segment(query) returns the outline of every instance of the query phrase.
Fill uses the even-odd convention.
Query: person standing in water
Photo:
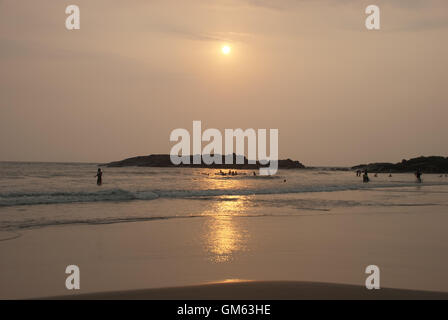
[[[98,168],[98,169],[97,173],[95,177],[97,177],[97,184],[98,186],[102,185],[102,173],[103,175],[101,168]]]
[[[417,170],[415,174],[418,183],[422,183],[421,175],[422,175],[421,171],[419,170]]]
[[[367,168],[364,172],[363,177],[363,181],[364,183],[368,183],[370,180],[368,176]]]

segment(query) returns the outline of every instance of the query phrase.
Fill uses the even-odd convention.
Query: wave
[[[92,192],[30,192],[22,193],[18,192],[0,193],[0,206],[36,205],[41,204],[58,204],[84,202],[99,202],[114,201],[118,202],[123,201],[140,200],[152,200],[159,197],[157,194],[150,191],[136,192],[132,192],[127,190],[117,189],[110,189],[108,190],[104,190]]]
[[[246,189],[219,189],[177,190],[155,190],[133,191],[118,189],[112,189],[88,192],[28,192],[22,193],[18,192],[0,193],[0,207],[33,205],[52,204],[61,204],[87,202],[120,202],[138,200],[153,200],[161,198],[202,198],[204,199],[222,196],[240,196],[301,193],[316,192],[328,192],[358,190],[372,190],[386,188],[413,187],[416,183],[384,184],[359,184],[298,186],[286,188]],[[424,186],[428,186],[447,185],[443,183],[425,183]]]

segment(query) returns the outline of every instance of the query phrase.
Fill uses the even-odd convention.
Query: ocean
[[[440,195],[448,192],[448,178],[428,174],[423,176],[423,184],[416,184],[413,174],[379,174],[377,178],[370,174],[371,182],[365,183],[351,171],[339,171],[322,169],[280,170],[277,175],[269,177],[253,176],[251,171],[238,170],[238,176],[221,176],[216,169],[127,167],[121,168],[103,168],[103,186],[96,186],[97,164],[71,163],[44,163],[0,162],[0,231],[9,231],[50,226],[77,224],[103,224],[171,219],[185,219],[219,215],[251,217],[269,216],[276,217],[316,214],[331,214],[334,209],[368,208],[373,211],[377,208],[443,205],[448,205],[447,197]],[[352,191],[345,196],[335,191]]]

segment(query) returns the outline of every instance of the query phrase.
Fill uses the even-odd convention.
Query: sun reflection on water
[[[209,217],[206,222],[206,230],[204,236],[204,240],[206,245],[206,249],[211,261],[219,263],[228,262],[232,261],[238,252],[242,252],[247,250],[247,244],[248,234],[241,220],[238,216],[244,215],[247,209],[248,201],[248,197],[244,196],[223,196],[217,198],[212,207],[205,210],[202,214]],[[231,184],[233,188],[237,188],[239,184],[245,183],[237,180],[229,180],[225,182]],[[209,179],[207,188],[213,188],[216,183],[222,184],[223,182]]]
[[[244,203],[245,201],[240,197],[230,198],[226,197],[225,199],[220,199],[207,214],[209,217],[206,223],[207,230],[205,236],[207,250],[210,256],[210,259],[215,262],[227,262],[232,260],[237,252],[246,250],[247,232],[241,224],[241,220],[235,219],[235,216],[241,215],[245,208]]]

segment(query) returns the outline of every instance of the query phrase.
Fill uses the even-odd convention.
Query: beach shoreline
[[[213,214],[199,216],[192,219],[171,219],[105,224],[75,224],[26,229],[2,233],[2,237],[10,240],[0,241],[0,299],[29,299],[91,294],[97,298],[117,295],[134,296],[135,290],[143,290],[138,298],[156,297],[167,288],[188,288],[192,286],[248,280],[265,283],[284,281],[271,292],[279,292],[279,297],[287,298],[281,291],[286,282],[296,288],[284,291],[292,297],[327,297],[326,289],[305,293],[300,283],[325,283],[358,286],[357,290],[350,290],[340,296],[355,297],[358,288],[365,290],[366,266],[377,265],[381,270],[381,288],[393,288],[416,291],[448,292],[448,281],[445,275],[448,263],[445,253],[448,248],[448,237],[444,226],[448,223],[445,205],[425,204],[411,207],[405,203],[398,206],[332,207],[330,211],[302,210],[295,214],[276,215],[275,207],[264,208],[272,215],[240,216],[232,211],[247,203],[239,197],[217,200],[212,208]],[[302,195],[308,202],[314,197],[321,199],[352,199],[391,196],[391,190],[345,191]],[[69,291],[65,287],[67,265],[76,265],[80,267],[81,290]],[[179,200],[179,203],[167,202],[172,205],[196,208],[195,201],[201,205],[203,200]],[[394,192],[395,197],[416,197],[416,192],[406,189]],[[439,193],[433,191],[428,201],[434,202],[446,192],[438,187]],[[246,289],[244,297],[256,299],[258,289]],[[73,204],[73,209],[93,211],[92,205]],[[257,196],[253,203],[263,203],[271,196]],[[298,212],[293,208],[281,207],[279,213]],[[148,206],[151,201],[128,205]],[[166,289],[177,297],[177,289]],[[336,295],[337,287],[328,289]],[[279,199],[291,200],[287,194]],[[162,210],[163,206],[152,209]],[[221,293],[217,288],[216,297]],[[426,189],[416,191],[426,193]]]

